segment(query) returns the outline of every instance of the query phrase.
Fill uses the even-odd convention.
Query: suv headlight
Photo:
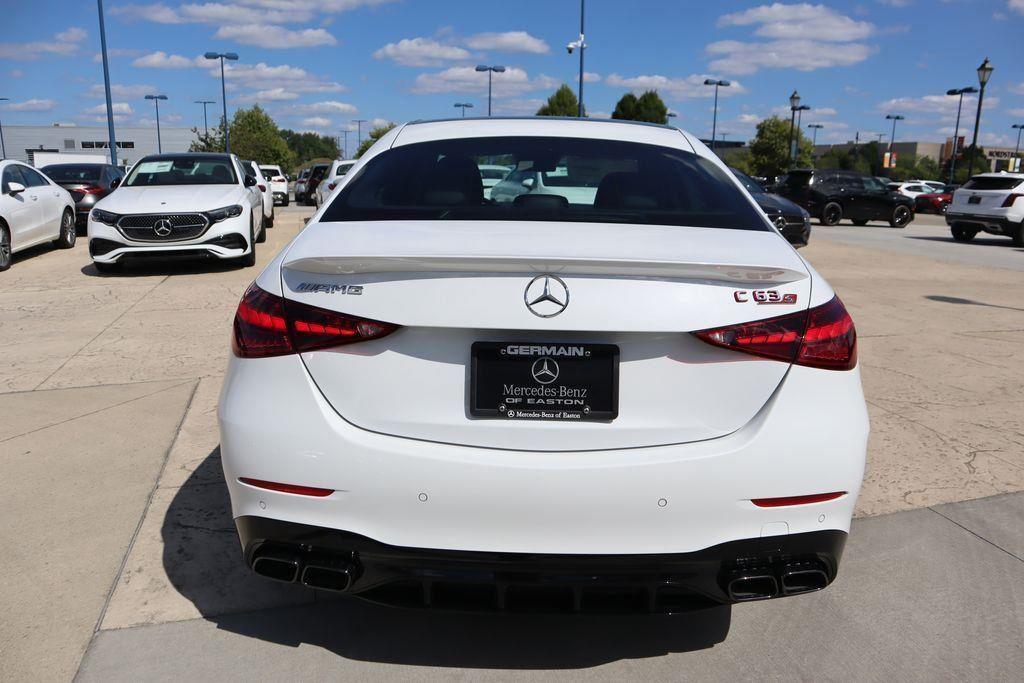
[[[222,221],[226,219],[241,215],[243,208],[241,205],[233,205],[205,212],[211,224]]]
[[[93,208],[90,215],[95,221],[112,226],[115,226],[120,216],[114,213],[95,208]]]

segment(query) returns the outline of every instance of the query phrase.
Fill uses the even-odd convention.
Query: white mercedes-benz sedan
[[[76,241],[74,201],[68,192],[39,171],[16,161],[0,159],[0,271],[6,270],[11,266],[13,254],[17,252],[45,242],[52,242],[59,248],[73,248]]]
[[[497,118],[410,123],[390,131],[370,149],[304,231],[271,262],[244,294],[234,319],[233,352],[219,405],[222,461],[245,561],[258,575],[394,604],[489,609],[675,611],[708,601],[727,603],[805,593],[823,588],[835,578],[862,479],[869,426],[857,362],[855,325],[834,291],[773,227],[728,169],[696,138],[675,128],[615,121]],[[543,177],[544,194],[525,191],[506,201],[485,198],[479,164],[499,163]]]
[[[96,268],[102,271],[114,270],[127,260],[151,257],[211,257],[224,260],[236,260],[241,266],[255,265],[256,243],[266,240],[262,195],[255,177],[247,173],[235,155],[208,153],[179,153],[148,156],[136,163],[118,188],[95,205],[89,215],[88,224],[89,251]]]

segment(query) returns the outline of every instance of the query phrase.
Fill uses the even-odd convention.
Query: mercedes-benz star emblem
[[[534,362],[531,370],[533,378],[540,384],[549,384],[557,379],[559,375],[559,367],[556,361],[547,357],[542,357]]]
[[[524,291],[524,301],[530,312],[539,317],[546,318],[555,317],[567,308],[569,301],[569,291],[565,283],[555,275],[539,275],[531,280]]]
[[[162,219],[155,222],[153,228],[155,234],[161,237],[165,237],[171,234],[173,227],[170,221],[166,219]]]
[[[774,221],[774,225],[780,230],[784,229],[787,225],[787,221],[785,216],[781,215],[776,217]]]

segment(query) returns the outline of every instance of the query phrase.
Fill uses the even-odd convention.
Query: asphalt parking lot
[[[239,296],[257,272],[299,229],[311,209],[293,206],[279,211],[255,270],[207,264],[153,264],[102,277],[89,263],[84,239],[72,250],[35,249],[16,256],[12,269],[0,275],[0,481],[5,523],[1,525],[0,654],[4,680],[262,679],[355,676],[381,678],[703,678],[892,679],[1016,678],[1024,668],[1024,378],[1024,305],[1020,300],[1024,252],[1005,239],[979,237],[973,244],[954,243],[940,218],[924,215],[902,232],[885,226],[816,228],[805,254],[840,294],[857,323],[864,385],[872,422],[868,471],[839,579],[826,592],[659,618],[570,618],[441,614],[378,608],[256,578],[241,563],[220,468],[215,407],[228,352],[229,325]]]

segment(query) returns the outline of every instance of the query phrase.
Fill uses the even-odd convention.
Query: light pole
[[[953,184],[958,145],[958,133],[963,99],[963,95],[978,92],[977,88],[971,87],[947,90],[947,96],[952,96],[959,95],[958,107],[950,161],[950,165],[949,184]]]
[[[812,136],[812,147],[816,147],[816,137],[818,130],[824,128],[823,124],[811,123],[807,127],[813,131]]]
[[[884,133],[877,133],[878,140],[877,141],[878,145],[880,146],[882,141],[887,135]]]
[[[201,100],[203,101],[194,101],[194,103],[200,104],[203,106],[204,120],[204,128],[205,136],[208,137],[208,127],[207,106],[208,104],[215,103],[215,101]]]
[[[204,58],[211,60],[220,60],[222,87],[223,119],[224,134],[225,140],[225,153],[230,154],[229,134],[229,130],[226,101],[225,69],[224,60],[237,61],[240,57],[235,53],[205,52]]]
[[[584,115],[583,93],[584,81],[584,52],[587,47],[584,38],[584,22],[585,0],[581,0],[580,5],[580,28],[579,37],[577,41],[570,42],[567,46],[567,51],[571,55],[575,49],[579,49],[578,101],[578,117],[583,119]]]
[[[368,121],[364,119],[356,119],[352,121],[357,124],[357,150],[361,143],[361,123]]]
[[[467,108],[472,108],[475,106],[471,103],[463,103],[455,103],[454,106],[456,108],[461,108],[462,112],[462,118],[465,118]]]
[[[0,123],[0,160],[5,159],[6,157],[5,145],[4,144],[2,128],[2,123]],[[0,101],[9,101],[9,98],[5,97],[0,97]]]
[[[1021,132],[1024,131],[1024,124],[1013,124],[1011,129],[1017,129],[1017,139],[1014,154],[1015,163],[1015,167],[1017,164],[1017,160],[1020,148]],[[2,141],[2,129],[0,129],[0,141]]]
[[[158,153],[162,153],[162,148],[159,117],[159,101],[168,99],[167,95],[145,95],[145,99],[154,101],[156,113],[156,121],[158,144]]]
[[[905,119],[905,116],[889,114],[885,116],[887,120],[892,120],[892,133],[891,133],[888,147],[889,159],[889,165],[894,168],[893,156],[895,137],[896,122]]]
[[[977,153],[977,146],[980,124],[980,119],[985,88],[994,69],[991,64],[987,57],[977,69],[977,72],[980,86],[973,137],[971,155],[969,163],[968,179],[973,175],[974,160]]]
[[[493,73],[502,73],[506,70],[505,66],[499,65],[477,65],[474,69],[478,72],[488,72],[488,116],[492,116],[492,77]]]
[[[342,154],[342,158],[347,158],[347,151],[348,147],[347,138],[349,131],[348,129],[344,129],[340,132],[342,132],[344,142],[343,143]]]
[[[800,105],[801,98],[796,90],[794,90],[789,99],[791,107],[791,124],[789,140],[788,158],[792,164],[795,157],[794,151],[794,132],[796,113],[797,109]]]
[[[712,136],[711,140],[712,144],[711,149],[715,149],[716,132],[717,122],[717,107],[719,87],[727,87],[731,85],[731,82],[726,80],[705,79],[703,84],[706,86],[715,86],[713,117],[713,123]]]
[[[112,100],[105,32],[105,26],[102,0],[97,0],[98,15],[101,45],[101,51],[103,68],[108,130],[108,142],[111,160],[111,165],[117,166],[117,152],[114,129],[112,105]]]

